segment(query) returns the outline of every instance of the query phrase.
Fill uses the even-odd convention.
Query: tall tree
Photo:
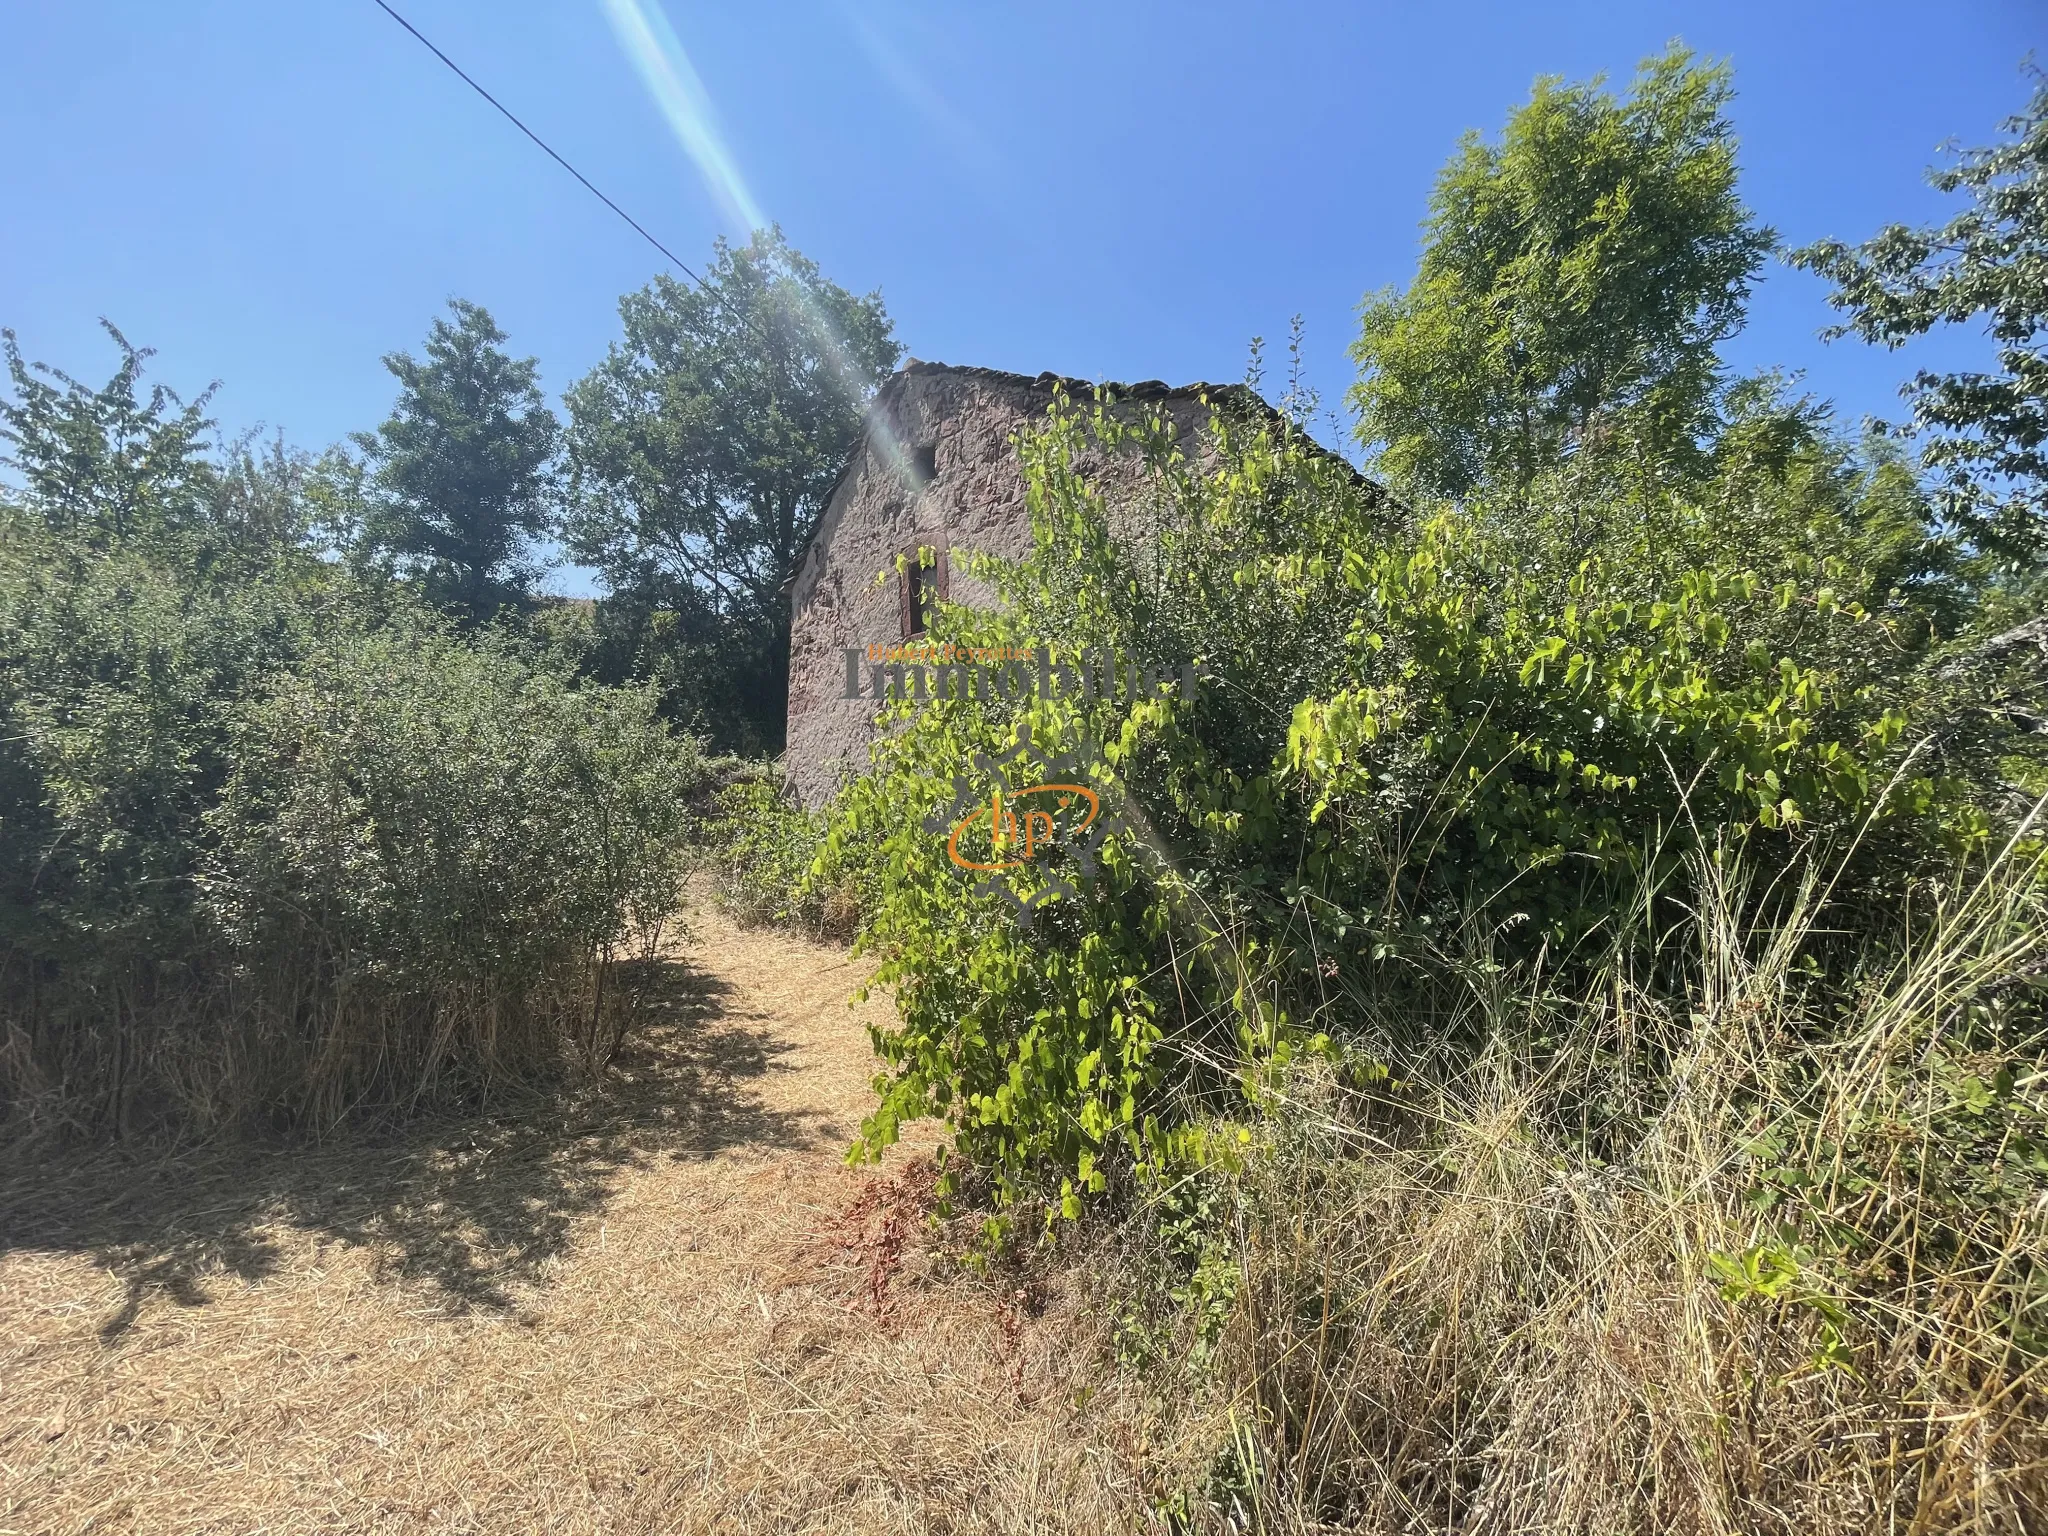
[[[141,393],[140,379],[153,350],[133,347],[112,323],[100,323],[121,352],[121,364],[106,384],[96,389],[47,364],[24,362],[12,330],[0,330],[13,399],[0,398],[0,440],[9,450],[0,461],[19,475],[21,503],[54,531],[100,543],[195,526],[205,520],[216,480],[202,440],[213,423],[204,414],[213,388],[188,403],[161,383]]]
[[[536,359],[514,360],[501,349],[507,338],[483,307],[454,298],[448,318],[435,318],[422,359],[395,352],[382,360],[402,386],[392,414],[375,432],[355,435],[372,468],[371,490],[360,537],[364,550],[393,558],[399,568],[419,577],[430,595],[474,623],[488,618],[507,603],[529,596],[537,573],[531,544],[552,531],[556,484],[551,469],[561,430],[538,388]]]
[[[624,333],[602,363],[568,392],[570,503],[565,542],[573,557],[602,571],[613,617],[632,628],[639,669],[662,677],[674,709],[728,745],[773,750],[783,739],[790,625],[784,585],[858,435],[865,403],[902,356],[879,293],[857,296],[823,277],[817,266],[770,229],[739,250],[720,243],[702,287],[663,277],[620,301]]]
[[[1740,324],[1749,285],[1773,242],[1737,196],[1735,146],[1724,112],[1732,93],[1729,73],[1676,47],[1644,63],[1625,101],[1591,84],[1542,79],[1495,145],[1469,133],[1434,188],[1418,277],[1405,293],[1384,292],[1368,299],[1354,355],[1363,372],[1351,395],[1362,441],[1377,452],[1381,472],[1409,491],[1462,497],[1482,486],[1517,491],[1576,451],[1614,437],[1616,416],[1631,415],[1630,441],[1682,445],[1707,414],[1720,377],[1714,347]]]
[[[1982,320],[1996,347],[1997,370],[1938,374],[1922,370],[1901,390],[1913,407],[1907,434],[1922,441],[1922,464],[1938,476],[1946,518],[2010,571],[2037,572],[2048,562],[2048,75],[2037,74],[2037,87],[2027,110],[2002,124],[2007,142],[1961,153],[1953,165],[1928,176],[1936,189],[1968,198],[1970,206],[1939,227],[1889,226],[1860,247],[1829,239],[1793,252],[1792,261],[1834,282],[1832,304],[1850,317],[1825,335],[1852,335],[1893,349],[1935,327]]]

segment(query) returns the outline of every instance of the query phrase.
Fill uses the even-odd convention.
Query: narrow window
[[[938,602],[947,600],[949,587],[946,543],[940,534],[938,542],[911,545],[900,552],[899,600],[902,636],[907,640],[927,633]]]
[[[929,617],[929,589],[924,581],[925,571],[914,553],[907,563],[904,575],[906,586],[904,605],[906,616],[906,638],[921,636],[927,631]]]
[[[920,489],[929,484],[936,478],[936,445],[922,445],[914,448],[911,453],[911,464],[914,483]]]

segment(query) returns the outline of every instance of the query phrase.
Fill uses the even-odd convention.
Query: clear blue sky
[[[1110,379],[1240,378],[1251,335],[1282,343],[1291,314],[1306,317],[1311,381],[1340,406],[1359,297],[1411,276],[1428,186],[1463,130],[1495,131],[1538,74],[1626,79],[1639,59],[1674,38],[1735,65],[1746,197],[1790,243],[1938,216],[1944,204],[1921,179],[1944,140],[1983,144],[2026,97],[2020,59],[2048,42],[2044,0],[1556,5],[998,3],[777,0],[669,4],[665,12],[703,87],[733,178],[714,188],[635,68],[612,15],[628,0],[392,0],[414,23],[693,266],[721,233],[740,238],[749,202],[849,288],[883,290],[903,342],[920,358]],[[483,302],[556,393],[595,362],[615,333],[617,295],[647,281],[661,259],[367,0],[7,0],[0,21],[0,315],[28,353],[96,381],[112,364],[97,316],[158,351],[157,376],[184,390],[223,380],[215,410],[227,428],[265,423],[314,448],[380,420],[394,392],[379,355],[415,347],[449,295]],[[1735,362],[1796,368],[1848,417],[1895,411],[1895,387],[1917,364],[1954,365],[1980,352],[1963,337],[1890,355],[1813,338],[1828,316],[1815,280],[1777,268],[1759,293]]]

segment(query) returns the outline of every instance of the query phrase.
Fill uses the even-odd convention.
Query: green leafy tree
[[[0,440],[9,450],[0,461],[19,478],[13,500],[50,530],[100,545],[144,534],[191,527],[203,522],[218,479],[207,459],[204,437],[212,423],[204,413],[214,388],[187,403],[161,383],[141,392],[141,376],[152,349],[133,347],[115,326],[103,320],[102,325],[121,353],[122,362],[108,382],[96,390],[48,364],[24,362],[12,330],[0,330],[13,399],[0,399]]]
[[[482,622],[508,603],[528,597],[538,573],[531,546],[554,526],[555,484],[551,471],[561,429],[542,399],[535,359],[514,360],[501,349],[506,337],[483,307],[459,299],[450,301],[451,318],[436,318],[421,360],[401,352],[385,356],[384,363],[402,387],[391,416],[373,433],[358,434],[356,441],[371,463],[370,490],[359,537],[363,551],[393,560],[398,569],[420,577],[427,594],[472,622]]]
[[[663,277],[620,301],[625,337],[568,393],[571,496],[566,543],[573,557],[600,570],[613,597],[608,607],[621,666],[661,679],[675,713],[695,718],[724,743],[757,749],[780,745],[786,696],[789,621],[785,585],[859,432],[865,403],[902,355],[879,294],[857,296],[824,278],[817,267],[771,229],[737,251],[721,244],[703,287]]]
[[[1667,454],[1686,443],[1710,412],[1720,375],[1715,345],[1739,326],[1749,285],[1773,241],[1737,197],[1735,143],[1724,113],[1733,91],[1726,66],[1702,65],[1676,47],[1644,64],[1625,101],[1591,84],[1541,80],[1495,145],[1469,134],[1434,189],[1419,274],[1406,293],[1381,292],[1367,301],[1353,354],[1363,372],[1351,395],[1363,443],[1377,450],[1380,471],[1408,491],[1462,497],[1486,486],[1518,491],[1583,448],[1621,443]]]
[[[115,326],[102,322],[120,352],[120,363],[107,383],[94,389],[56,368],[22,359],[12,333],[0,332],[13,398],[0,397],[0,465],[12,471],[12,485],[0,485],[0,514],[54,535],[58,545],[80,555],[137,543],[158,561],[198,579],[244,580],[256,566],[312,545],[338,454],[318,460],[255,428],[230,441],[217,438],[206,412],[213,386],[189,403],[165,385],[141,382],[152,349],[133,347]]]
[[[1998,351],[1995,372],[1918,373],[1901,391],[1913,404],[1909,433],[1922,438],[1922,463],[1940,478],[1943,513],[1980,548],[2012,570],[2038,570],[2048,558],[2048,76],[2037,76],[2037,89],[2026,111],[2004,123],[2007,142],[1961,153],[1954,165],[1929,175],[1936,189],[1966,196],[1970,205],[1944,225],[1916,228],[1893,224],[1859,247],[1831,239],[1802,248],[1791,259],[1835,284],[1831,302],[1850,317],[1826,335],[1852,335],[1893,349],[1939,326],[1983,321]]]
[[[315,525],[331,467],[340,455],[331,453],[317,457],[288,443],[280,431],[265,438],[253,430],[221,445],[214,463],[209,511],[212,528],[235,546],[254,553],[315,544],[320,534]]]

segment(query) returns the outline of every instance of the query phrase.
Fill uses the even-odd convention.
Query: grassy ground
[[[913,1143],[877,1171],[847,1170],[841,1156],[870,1097],[866,1013],[844,1002],[856,975],[844,952],[699,912],[681,958],[650,977],[657,1019],[602,1088],[326,1148],[201,1148],[168,1161],[118,1153],[8,1167],[0,1184],[0,1532],[1042,1531],[1119,1529],[1137,1503],[1138,1417],[1088,1389],[1090,1309],[1054,1281],[1024,1285],[940,1273],[925,1250]]]

